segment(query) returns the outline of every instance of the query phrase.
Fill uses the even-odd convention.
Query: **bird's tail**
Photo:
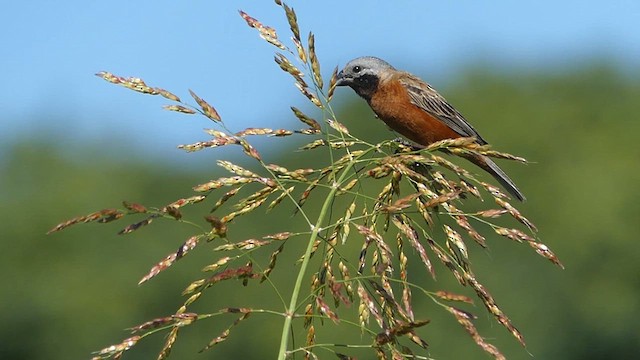
[[[466,158],[483,169],[493,176],[501,185],[505,189],[512,195],[521,201],[525,201],[526,199],[522,192],[518,189],[514,183],[498,165],[489,158],[485,156],[481,155],[473,155]]]

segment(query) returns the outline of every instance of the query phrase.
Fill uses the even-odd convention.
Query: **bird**
[[[370,55],[350,60],[337,75],[335,86],[348,86],[367,102],[375,114],[393,130],[421,146],[427,146],[440,140],[464,137],[473,137],[478,145],[484,145],[488,142],[477,132],[464,116],[430,85],[413,74],[398,70],[382,59]],[[464,157],[491,175],[512,195],[520,201],[524,201],[525,197],[515,184],[498,165],[486,156],[478,154],[468,154]]]

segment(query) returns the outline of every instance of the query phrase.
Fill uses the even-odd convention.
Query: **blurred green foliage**
[[[640,332],[636,321],[640,306],[640,246],[637,239],[640,214],[640,147],[637,142],[640,131],[640,82],[636,74],[623,74],[611,66],[597,65],[568,72],[512,73],[502,74],[482,69],[471,70],[442,91],[496,149],[527,157],[533,164],[500,163],[530,199],[519,209],[539,227],[541,239],[554,250],[567,268],[561,271],[525,247],[496,236],[488,239],[489,249],[470,248],[479,279],[486,284],[502,308],[523,333],[529,346],[525,351],[477,305],[474,311],[480,332],[512,359],[529,359],[531,353],[537,359],[575,359],[632,358],[640,352]],[[90,352],[128,337],[123,329],[157,317],[171,314],[184,301],[179,294],[189,282],[200,277],[201,267],[216,260],[208,245],[202,246],[160,276],[140,287],[135,284],[150,268],[195,232],[189,226],[161,220],[126,237],[114,235],[125,223],[79,225],[48,237],[43,234],[60,221],[106,207],[119,207],[121,199],[159,206],[192,194],[190,187],[221,175],[207,165],[192,171],[174,171],[171,164],[151,164],[123,152],[121,158],[103,155],[99,149],[83,149],[70,157],[54,144],[24,141],[5,146],[0,177],[0,214],[2,218],[0,264],[3,294],[0,298],[0,359],[88,359]],[[262,359],[276,351],[282,318],[267,316],[253,316],[233,330],[228,341],[202,356],[196,352],[228,326],[235,316],[203,322],[181,333],[171,358],[233,358]],[[487,358],[451,316],[426,301],[418,304],[425,317],[434,319],[422,333],[432,346],[429,355],[437,359]],[[194,310],[208,312],[227,306],[243,306],[249,299],[264,298],[264,307],[277,308],[279,303],[271,288],[253,281],[246,288],[222,282],[199,302]],[[337,97],[353,96],[354,102],[337,113],[354,135],[372,142],[394,137],[360,100],[346,91]],[[231,226],[231,235],[237,240],[281,230],[271,216],[261,224],[256,216]],[[154,359],[164,339],[162,334],[143,341],[124,357],[128,359]],[[295,275],[294,260],[283,254],[275,271],[286,277],[279,284],[284,292]],[[278,147],[282,154],[270,154],[270,161],[295,168],[295,158],[287,148]],[[433,288],[450,284],[444,271]],[[282,222],[291,222],[290,211],[277,214]],[[190,211],[204,212],[211,204],[205,203]],[[415,264],[412,269],[414,275],[424,270]],[[218,158],[215,150],[208,152],[212,160]],[[348,339],[340,330],[335,339]],[[356,354],[363,359],[372,355],[368,352]]]

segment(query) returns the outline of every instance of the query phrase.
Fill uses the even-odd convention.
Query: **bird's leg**
[[[424,149],[425,147],[407,140],[401,137],[397,137],[392,141],[409,148],[413,151],[418,151]]]

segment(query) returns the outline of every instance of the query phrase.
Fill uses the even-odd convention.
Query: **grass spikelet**
[[[293,42],[295,46],[297,51],[298,57],[301,61],[301,62],[306,63],[307,61],[307,56],[306,51],[303,45],[302,44],[301,40],[295,39],[297,38],[292,38],[292,42]]]
[[[158,94],[167,99],[177,102],[181,102],[180,98],[174,94],[164,89],[160,88],[155,88],[155,90]]]
[[[264,201],[270,195],[278,189],[276,188],[267,186],[257,191],[245,198],[239,201],[235,206],[236,209],[242,209],[255,203],[259,201]]]
[[[509,203],[499,198],[495,198],[496,203],[504,209],[508,211],[513,217],[521,223],[528,227],[531,231],[537,231],[537,229],[533,223],[523,216],[522,216],[520,212]]]
[[[435,279],[435,271],[423,245],[419,241],[418,232],[408,224],[408,219],[404,214],[399,214],[394,216],[391,218],[392,222],[401,232],[409,241],[410,245],[417,251],[423,263],[433,278]]]
[[[187,254],[191,250],[197,245],[200,238],[199,236],[191,236],[185,243],[180,246],[176,252],[169,255],[150,270],[148,274],[143,277],[138,283],[138,286],[145,282],[158,275],[161,271],[165,270]]]
[[[240,256],[232,257],[226,256],[219,259],[219,260],[212,264],[208,265],[202,269],[203,272],[214,271],[218,269],[220,267],[227,264],[231,261],[236,259]]]
[[[293,131],[282,129],[259,128],[258,128],[248,128],[243,130],[236,133],[235,136],[238,137],[243,137],[251,135],[264,135],[280,137],[292,135]]]
[[[502,199],[504,198],[508,198],[508,196],[507,195],[503,193],[501,189],[491,184],[483,182],[481,182],[481,184],[494,198],[498,198]]]
[[[519,162],[520,162],[525,164],[529,162],[524,158],[512,155],[507,153],[494,151],[492,150],[482,150],[478,152],[486,156],[496,158],[511,160]]]
[[[338,69],[337,65],[333,71],[330,80],[329,88],[327,94],[327,102],[331,102],[334,92],[336,88]]]
[[[380,209],[384,212],[393,213],[397,213],[402,211],[412,206],[412,202],[420,195],[418,193],[414,193],[397,200],[392,204],[388,205],[385,205]]]
[[[102,71],[95,75],[105,80],[114,84],[120,85],[129,89],[140,93],[152,95],[157,95],[161,93],[155,88],[153,88],[147,85],[141,78],[133,77],[126,78],[117,76],[111,73]]]
[[[240,166],[234,164],[229,161],[222,160],[218,160],[217,162],[219,166],[236,175],[243,177],[251,178],[252,177],[258,177],[255,173],[251,172]]]
[[[465,169],[459,166],[458,166],[442,157],[431,153],[430,158],[436,162],[436,163],[441,165],[448,169],[453,171],[460,176],[470,178],[468,177],[472,177],[470,173]]]
[[[165,342],[164,346],[160,352],[157,358],[157,360],[163,360],[167,358],[169,356],[177,338],[180,327],[176,326],[174,326],[169,333]]]
[[[132,348],[142,337],[137,335],[128,338],[122,341],[121,343],[107,347],[97,352],[97,356],[92,358],[95,359],[115,358],[116,356],[120,356],[126,351]]]
[[[221,245],[213,249],[215,251],[220,251],[241,250],[251,250],[271,243],[271,240],[265,240],[249,239],[240,242],[228,244]]]
[[[300,34],[299,27],[296,14],[293,8],[291,8],[285,4],[282,4],[282,6],[285,11],[287,19],[288,22],[292,33],[295,39],[299,41],[301,40]]]
[[[203,285],[203,288],[207,288],[212,286],[221,281],[232,279],[234,278],[244,280],[252,278],[258,278],[262,275],[253,273],[253,267],[251,263],[248,263],[247,265],[237,268],[230,268],[219,272],[208,278]]]
[[[507,210],[501,209],[487,209],[489,210],[485,210],[477,212],[477,215],[484,217],[491,218],[496,218],[508,212]]]
[[[426,207],[421,197],[420,197],[416,199],[416,206],[418,210],[418,211],[427,224],[431,227],[433,226],[433,219],[430,213],[430,209]]]
[[[222,120],[221,119],[218,113],[213,106],[212,106],[204,100],[196,95],[192,90],[189,90],[189,92],[194,99],[200,107],[202,109],[202,113],[207,117],[213,121],[215,122],[219,122]]]
[[[220,188],[224,186],[231,186],[249,183],[255,181],[255,178],[250,178],[239,176],[235,176],[233,177],[223,177],[216,180],[213,180],[206,183],[194,186],[193,190],[197,192],[204,192]]]
[[[312,349],[315,344],[315,328],[312,324],[307,330],[306,343],[306,347]],[[317,358],[311,351],[312,350],[306,350],[304,359],[306,360],[310,360],[312,355],[314,359],[318,359]]]
[[[271,210],[280,204],[284,199],[288,197],[295,188],[295,186],[292,186],[282,191],[280,195],[279,195],[268,205],[267,210],[269,211]]]
[[[438,189],[440,193],[448,192],[450,193],[457,192],[457,189],[455,188],[455,184],[453,181],[449,181],[441,172],[437,171],[434,171],[431,173],[432,177],[440,187],[440,189]]]
[[[205,283],[205,279],[201,279],[194,281],[190,284],[187,287],[182,293],[183,296],[192,294],[198,290],[200,290],[204,284]],[[189,304],[193,303],[189,300]]]
[[[344,134],[349,135],[349,131],[348,128],[341,123],[334,119],[328,119],[327,122],[331,128],[332,127],[335,130],[342,134]]]
[[[361,325],[364,329],[368,323],[370,315],[373,315],[378,325],[382,328],[384,323],[383,319],[375,303],[371,298],[364,287],[359,283],[357,291],[358,296],[360,301],[359,310],[359,320]]]
[[[151,224],[154,219],[159,217],[162,215],[158,214],[154,214],[139,222],[131,224],[126,227],[118,232],[118,235],[128,234],[132,232],[137,230],[142,227]]]
[[[466,216],[462,215],[462,213],[453,205],[447,203],[442,205],[448,213],[452,216],[461,228],[465,229],[471,238],[475,241],[481,246],[485,248],[487,247],[485,239],[481,234],[472,227],[468,220]]]
[[[328,304],[326,303],[322,297],[318,296],[317,298],[316,296],[316,305],[320,312],[337,324],[340,321],[336,313],[332,311]]]
[[[221,137],[208,141],[198,142],[191,144],[179,145],[178,148],[184,150],[188,152],[193,152],[205,149],[206,148],[211,148],[223,146],[231,144],[238,144],[240,140],[230,137]]]
[[[340,242],[344,245],[346,242],[349,236],[350,232],[350,226],[351,218],[357,206],[355,200],[347,209],[344,216],[341,221],[342,225],[340,230],[341,230]]]
[[[125,201],[123,201],[123,206],[128,210],[133,213],[146,213],[147,211],[146,207],[140,204],[136,203],[132,203]]]
[[[466,281],[463,277],[458,270],[456,266],[446,253],[441,250],[435,242],[431,239],[427,237],[427,242],[432,250],[436,255],[443,265],[445,265],[452,273],[461,285],[466,285]]]
[[[278,137],[282,137],[292,135],[294,134],[294,132],[290,130],[282,129],[277,129],[273,131],[273,136]]]
[[[276,33],[275,29],[264,25],[256,19],[250,16],[243,11],[239,10],[240,16],[246,21],[249,26],[258,30],[261,38],[262,38],[271,44],[283,50],[287,49],[279,40]]]
[[[472,137],[460,137],[462,138],[447,139],[435,142],[426,147],[426,151],[432,152],[436,150],[457,148],[477,146],[476,139]]]
[[[304,175],[313,172],[313,170],[307,171],[306,170],[302,171],[298,170],[299,171],[290,171],[286,168],[275,164],[266,165],[266,168],[279,175],[280,178],[285,179],[292,179],[297,180],[302,182],[306,182],[307,180]]]
[[[495,227],[494,229],[496,233],[503,236],[521,243],[524,242],[535,242],[535,239],[521,231],[517,229],[513,229],[499,227]]]
[[[396,300],[393,291],[392,287],[390,285],[386,276],[381,277],[381,284],[379,284],[375,281],[369,279],[369,283],[379,297],[382,301],[383,307],[385,311],[385,315],[389,318],[394,318],[396,314],[400,314],[402,318],[406,320],[407,318],[399,304]]]
[[[295,85],[305,97],[306,97],[316,106],[323,109],[323,105],[315,94],[310,91],[307,87],[296,81]]]
[[[433,294],[444,300],[450,301],[463,302],[470,304],[473,304],[473,300],[470,298],[466,296],[452,293],[447,291],[446,291],[441,290],[436,292]]]
[[[123,216],[123,214],[119,211],[115,209],[104,209],[87,215],[76,217],[74,218],[59,224],[46,233],[49,234],[62,230],[70,226],[80,223],[86,223],[95,221],[102,222],[107,222],[115,220]]]
[[[472,274],[465,271],[464,275],[467,282],[473,289],[491,314],[493,314],[497,321],[510,331],[511,333],[523,347],[526,347],[524,338],[518,329],[517,330],[510,320],[502,311],[498,306],[493,298],[482,284],[480,284]]]
[[[408,283],[408,259],[403,251],[403,244],[402,237],[399,232],[396,237],[397,246],[398,250],[398,256],[400,271],[400,280],[402,283],[402,303],[404,307],[405,312],[409,320],[413,321],[415,320],[413,311],[412,306],[412,298],[411,289]]]
[[[319,183],[319,179],[315,179],[317,180],[312,181],[308,186],[303,192],[299,198],[297,202],[297,205],[299,209],[303,206],[313,190],[317,187]],[[298,210],[297,208],[296,211]]]
[[[132,333],[136,333],[152,329],[155,329],[172,323],[189,324],[197,320],[198,315],[194,313],[184,313],[180,314],[175,314],[170,316],[159,318],[154,319],[146,322],[140,325],[133,327],[129,329]]]
[[[187,307],[194,303],[196,301],[201,297],[203,293],[201,292],[196,292],[187,299],[183,305],[179,308],[178,313],[185,312]]]
[[[196,195],[191,197],[177,200],[167,205],[166,207],[180,208],[186,205],[193,204],[201,202],[206,199],[206,196],[200,195]]]
[[[314,313],[313,309],[313,305],[312,303],[309,303],[305,306],[303,328],[308,328],[311,324],[313,320],[313,313]]]
[[[480,192],[477,187],[471,184],[463,179],[462,181],[461,179],[459,184],[462,190],[467,193],[472,195],[479,199],[482,199]]]
[[[222,238],[226,238],[227,228],[227,224],[223,221],[217,217],[212,215],[209,215],[204,217],[207,222],[211,224],[212,229],[208,234],[208,242],[218,237]]]
[[[356,142],[354,141],[331,141],[330,143],[329,141],[329,145],[332,149],[336,149],[349,148],[356,144]]]
[[[378,346],[386,344],[396,340],[396,338],[400,336],[409,334],[414,336],[417,338],[413,332],[414,329],[421,327],[429,323],[429,320],[421,320],[423,321],[411,322],[398,322],[394,327],[387,329],[383,332],[378,334],[375,341]],[[424,348],[428,347],[427,343],[418,338],[419,339],[415,342],[419,345]]]
[[[532,242],[534,241],[530,242],[529,243],[531,247],[533,247],[538,254],[546,258],[556,265],[563,269],[564,269],[564,266],[559,260],[549,247],[544,244],[537,242]]]
[[[204,348],[199,351],[201,353],[205,351],[226,340],[230,334],[232,328],[238,325],[242,321],[248,318],[252,314],[249,312],[244,313],[237,319],[226,329],[218,336],[210,341]]]
[[[276,53],[274,58],[275,62],[279,65],[282,70],[288,73],[293,76],[297,83],[302,87],[307,88],[308,84],[303,80],[304,73],[291,63],[289,59],[284,55],[280,53]]]
[[[462,256],[465,260],[468,260],[468,253],[466,245],[464,243],[460,234],[447,225],[443,226],[446,236],[447,234],[447,241],[452,244]]]
[[[351,306],[351,298],[342,293],[344,289],[346,293],[346,287],[342,283],[336,282],[332,277],[328,281],[328,287],[331,293],[334,298],[334,301],[337,308],[341,302],[347,306]]]
[[[311,128],[315,130],[320,130],[321,128],[318,122],[310,117],[306,115],[296,107],[291,107],[291,109],[296,117],[302,122],[307,125]]]
[[[96,73],[95,75],[111,83],[115,84],[119,84],[124,81],[124,79],[109,72],[103,71]]]
[[[259,161],[261,161],[261,157],[257,150],[244,139],[240,139],[239,143],[243,148],[244,153],[253,158]]]
[[[463,327],[476,343],[479,346],[486,352],[493,356],[497,360],[507,360],[504,356],[498,349],[498,348],[491,344],[486,342],[480,335],[472,321],[475,317],[469,313],[453,307],[447,307],[448,311],[453,314],[456,319]]]
[[[261,282],[265,281],[267,277],[268,277],[275,267],[277,260],[278,255],[282,252],[284,247],[284,243],[283,243],[270,255],[269,262],[266,269],[263,271],[261,280],[259,281]]]
[[[196,111],[190,108],[180,105],[164,105],[162,108],[166,110],[178,112],[186,114],[194,114],[197,112]]]
[[[374,229],[370,228],[361,225],[355,224],[357,230],[367,239],[366,243],[373,242],[376,246],[380,253],[383,259],[382,265],[385,271],[387,270],[391,263],[390,259],[392,258],[392,252],[388,244],[384,240],[381,235],[377,233]]]
[[[214,205],[210,211],[211,214],[231,198],[236,195],[239,191],[241,187],[237,187],[237,188],[232,189],[225,193]]]
[[[308,38],[309,58],[311,63],[311,67],[315,82],[319,89],[323,89],[323,82],[321,74],[320,65],[319,61],[316,54],[315,45],[315,36],[310,31]]]
[[[355,178],[356,179],[353,179],[348,183],[344,186],[339,188],[337,192],[336,193],[337,197],[338,195],[342,195],[349,192],[350,191],[359,183],[359,179]]]
[[[294,132],[298,134],[309,135],[317,135],[321,133],[321,132],[322,131],[310,128],[308,128],[306,129],[297,130]]]
[[[162,212],[172,217],[177,220],[183,219],[182,218],[182,214],[178,208],[179,207],[171,206],[167,206],[162,209]]]

